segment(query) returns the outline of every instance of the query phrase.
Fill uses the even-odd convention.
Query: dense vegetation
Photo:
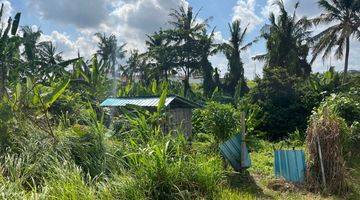
[[[125,51],[125,44],[119,44],[115,36],[102,33],[95,34],[99,39],[98,51],[88,60],[80,55],[74,55],[74,59],[65,60],[51,41],[38,42],[42,33],[27,26],[21,26],[21,13],[17,14],[0,28],[0,195],[2,199],[163,199],[316,198],[321,196],[298,188],[285,193],[273,191],[270,186],[273,179],[272,166],[273,148],[284,147],[304,148],[306,139],[322,127],[322,133],[327,134],[327,125],[336,125],[335,134],[340,133],[336,145],[340,146],[343,158],[341,162],[348,173],[341,177],[349,189],[345,191],[329,191],[357,199],[360,194],[360,162],[358,146],[360,139],[360,73],[348,71],[349,47],[349,37],[359,39],[360,13],[360,2],[355,0],[319,0],[319,5],[325,12],[314,19],[300,18],[286,10],[282,1],[276,2],[281,11],[278,16],[271,14],[259,37],[251,42],[246,43],[247,28],[242,26],[240,20],[229,23],[230,40],[222,44],[214,44],[214,30],[208,30],[208,19],[199,21],[191,7],[182,7],[171,11],[170,29],[162,29],[148,36],[146,52]],[[165,120],[164,98],[171,93],[186,97],[205,106],[193,112],[193,135],[187,139],[181,134],[163,133],[161,127]],[[246,113],[246,126],[253,165],[248,171],[236,173],[226,166],[217,149],[218,145],[241,130],[240,113]],[[107,110],[100,107],[99,103],[109,96],[135,96],[139,95],[159,95],[161,100],[155,112],[139,108]],[[265,61],[263,76],[250,81],[245,78],[241,53],[260,39],[266,40],[266,54],[253,57]],[[315,59],[322,52],[326,58],[334,49],[340,59],[345,51],[344,72],[336,72],[333,67],[323,73],[311,73],[311,63],[307,59],[310,49]],[[222,52],[228,60],[228,73],[220,79],[217,68],[212,66],[209,56]],[[334,21],[329,28],[315,36],[311,31],[311,27]],[[190,84],[190,77],[195,74],[203,76],[203,84]],[[182,76],[182,82],[171,81],[173,76]],[[5,12],[1,6],[0,16]],[[313,188],[309,191],[319,191]]]

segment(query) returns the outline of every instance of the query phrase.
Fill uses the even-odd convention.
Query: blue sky
[[[171,8],[176,8],[180,5],[189,4],[196,10],[201,9],[199,20],[211,17],[210,28],[216,27],[216,42],[224,42],[229,38],[228,23],[236,19],[240,19],[244,25],[249,24],[249,31],[246,38],[248,42],[257,37],[260,29],[267,21],[267,17],[270,11],[277,13],[276,8],[272,4],[274,0],[0,0],[12,15],[16,12],[22,12],[21,25],[30,25],[34,28],[40,28],[43,32],[42,40],[53,40],[65,57],[70,58],[76,55],[79,50],[83,56],[88,57],[96,51],[96,44],[97,40],[93,33],[100,32],[117,35],[120,42],[126,42],[128,50],[135,49],[144,50],[145,34],[150,34],[162,27],[167,28],[168,14]],[[245,75],[251,79],[256,74],[261,74],[263,63],[253,61],[251,57],[265,51],[264,41],[260,41],[247,51],[242,53],[242,58],[245,64]],[[321,10],[317,7],[316,0],[300,0],[299,16],[305,15],[310,16],[318,15]],[[324,61],[319,59],[313,64],[313,71],[325,71],[330,65],[335,65],[337,70],[342,70],[343,61],[330,58]],[[360,46],[358,41],[353,41],[350,56],[350,69],[360,69],[357,63]],[[220,54],[211,58],[214,67],[220,68],[222,73],[226,73],[227,62],[224,56]],[[284,0],[287,8],[292,10],[295,0]]]

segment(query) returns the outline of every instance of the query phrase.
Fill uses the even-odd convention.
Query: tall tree
[[[6,25],[1,24],[0,27],[0,98],[2,98],[6,91],[6,87],[8,79],[8,75],[10,68],[14,68],[19,65],[15,64],[16,60],[20,60],[19,57],[19,47],[21,43],[21,38],[17,34],[17,32],[19,25],[21,14],[17,13],[14,18],[14,21],[10,16]],[[4,9],[4,5],[2,3],[0,11],[0,22],[3,15]]]
[[[296,3],[293,14],[289,14],[284,5],[283,1],[280,0],[275,3],[280,9],[280,13],[278,17],[271,13],[269,18],[270,24],[266,24],[261,30],[261,34],[260,36],[266,40],[266,45],[267,53],[263,55],[255,56],[255,59],[265,60],[266,64],[265,67],[272,68],[284,68],[288,71],[289,75],[293,75],[307,77],[311,71],[311,66],[307,62],[306,58],[309,50],[308,45],[310,38],[311,31],[309,31],[311,24],[309,20],[305,17],[297,19],[296,13],[299,3]]]
[[[101,56],[102,60],[108,65],[107,73],[112,73],[113,78],[117,77],[116,76],[116,66],[118,63],[118,59],[123,59],[125,56],[126,50],[125,52],[124,48],[126,44],[118,45],[118,43],[117,39],[115,35],[110,35],[108,36],[104,33],[96,33],[95,35],[99,38],[98,49],[97,53]]]
[[[230,41],[222,45],[222,49],[228,61],[228,72],[225,78],[226,82],[225,88],[226,92],[227,92],[233,96],[235,93],[235,89],[237,84],[241,84],[240,91],[241,96],[248,91],[244,74],[243,62],[241,60],[240,53],[250,47],[253,43],[253,42],[243,45],[247,31],[247,27],[245,28],[241,28],[241,23],[239,20],[235,20],[235,21],[228,25],[231,37]]]
[[[203,79],[203,93],[205,97],[210,97],[215,87],[214,81],[213,80],[213,76],[214,70],[210,61],[209,60],[209,56],[213,55],[217,52],[218,48],[217,49],[218,46],[214,44],[214,29],[208,36],[205,29],[204,29],[202,34],[200,37],[200,42],[199,46],[201,49],[201,58],[200,62]]]
[[[350,37],[355,36],[360,40],[360,32],[359,28],[360,24],[360,0],[319,0],[318,5],[323,9],[323,13],[322,13],[317,17],[313,19],[315,25],[330,25],[329,27],[312,38],[314,43],[313,52],[313,56],[312,63],[317,57],[317,56],[323,52],[323,59],[330,55],[333,49],[335,48],[335,55],[338,59],[342,59],[345,51],[344,75],[346,76],[348,69],[349,56],[350,46]]]
[[[182,6],[178,10],[174,10],[169,14],[173,19],[169,22],[173,27],[174,29],[168,31],[168,35],[172,40],[176,44],[174,45],[176,52],[176,64],[179,69],[181,69],[184,76],[183,82],[184,90],[184,95],[187,96],[189,95],[191,90],[189,81],[190,77],[195,71],[199,69],[201,57],[201,49],[197,46],[199,43],[199,35],[201,35],[204,29],[206,29],[209,19],[210,18],[203,20],[201,23],[197,18],[199,11],[194,14],[191,6],[186,7]]]
[[[130,56],[126,63],[128,63],[124,66],[123,71],[123,75],[128,78],[128,79],[131,83],[134,79],[134,77],[138,77],[140,82],[144,84],[148,85],[151,81],[149,77],[150,71],[151,70],[148,66],[145,54],[140,54],[138,50],[134,50],[130,52]]]
[[[174,62],[174,56],[172,55],[173,51],[173,49],[170,44],[171,41],[161,29],[159,32],[156,32],[152,35],[147,35],[146,46],[147,44],[148,49],[147,56],[150,60],[150,65],[153,65],[154,74],[156,80],[162,79],[162,78],[167,81],[169,73],[173,70]]]

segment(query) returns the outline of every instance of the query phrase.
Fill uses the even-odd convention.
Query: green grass
[[[247,170],[240,173],[234,172],[229,165],[225,166],[218,151],[218,146],[213,137],[201,135],[191,144],[183,137],[164,136],[157,133],[144,139],[137,139],[132,136],[123,136],[123,138],[99,136],[95,129],[83,128],[81,134],[76,135],[70,131],[59,133],[59,140],[55,143],[47,139],[45,132],[29,127],[28,133],[13,143],[14,150],[6,153],[5,157],[1,157],[0,170],[0,199],[124,199],[265,199],[342,199],[338,197],[326,197],[308,192],[304,189],[294,187],[290,190],[274,191],[267,186],[275,181],[273,169],[273,151],[274,147],[278,148],[282,145],[259,140],[250,143],[252,166]],[[349,164],[349,181],[351,191],[347,197],[349,199],[357,199],[360,195],[360,158],[353,157]]]
[[[306,189],[299,187],[292,188],[287,191],[275,191],[269,188],[268,185],[276,180],[274,176],[273,167],[273,153],[272,144],[268,142],[260,141],[260,149],[251,153],[252,166],[245,172],[240,173],[230,172],[227,175],[227,183],[221,190],[218,196],[219,199],[292,199],[296,200],[321,199],[359,199],[360,195],[360,157],[356,158],[353,158],[349,164],[350,171],[349,176],[350,192],[346,197],[332,196],[323,196],[320,194],[316,194],[306,191]]]

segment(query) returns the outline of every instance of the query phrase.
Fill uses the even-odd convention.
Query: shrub
[[[264,68],[264,75],[263,79],[256,79],[257,86],[250,91],[249,95],[252,104],[257,104],[260,108],[261,113],[257,115],[261,118],[254,128],[258,131],[266,133],[264,138],[272,140],[277,140],[288,137],[288,133],[294,132],[296,129],[305,130],[308,113],[301,103],[299,94],[296,89],[295,84],[298,80],[298,78],[289,75],[286,69],[276,68]]]
[[[206,133],[213,134],[217,141],[223,141],[227,139],[232,135],[237,132],[239,128],[240,118],[240,112],[235,109],[231,104],[219,104],[221,103],[209,102],[203,109],[199,109],[194,112],[193,119],[194,129],[194,133]]]
[[[349,140],[350,145],[349,145],[352,152],[352,154],[357,155],[359,152],[360,154],[360,148],[359,150],[358,146],[360,143],[360,123],[357,121],[356,121],[350,126],[351,134]]]
[[[326,100],[323,104],[325,104],[335,111],[340,117],[344,118],[347,123],[349,126],[356,121],[360,121],[360,102],[351,96],[347,94],[345,94],[341,93],[337,95],[333,94],[328,98]]]

